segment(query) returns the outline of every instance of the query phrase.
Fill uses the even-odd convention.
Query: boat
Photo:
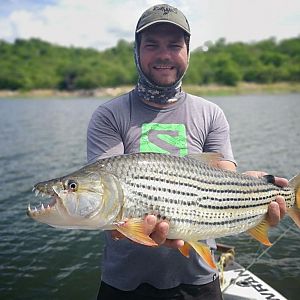
[[[219,275],[222,294],[224,300],[288,300],[286,298],[256,275],[236,262],[234,258],[234,247],[222,244],[217,244],[217,253],[216,259],[218,262]]]

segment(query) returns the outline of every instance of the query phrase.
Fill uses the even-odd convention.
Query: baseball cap
[[[176,8],[166,4],[162,4],[160,5],[156,5],[151,7],[144,12],[138,21],[136,29],[136,33],[138,33],[150,26],[157,23],[170,23],[175,25],[179,27],[183,30],[189,35],[191,34],[189,24],[185,16],[181,11]]]

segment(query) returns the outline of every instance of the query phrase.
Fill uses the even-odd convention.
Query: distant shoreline
[[[267,94],[290,93],[300,93],[300,83],[290,83],[286,82],[265,84],[247,83],[242,82],[235,86],[222,86],[214,84],[210,85],[183,85],[183,90],[189,93],[200,96],[217,96],[234,95],[257,94]],[[118,87],[111,87],[88,90],[64,91],[46,89],[44,90],[16,91],[4,90],[0,90],[0,98],[77,98],[113,98],[130,91],[134,86],[120,86]]]
[[[300,82],[292,83],[286,82],[262,84],[241,82],[236,86],[222,86],[213,84],[211,85],[195,86],[197,85],[185,85],[184,88],[185,91],[192,94],[202,96],[217,96],[236,95],[259,94],[271,94],[294,93],[300,93]]]

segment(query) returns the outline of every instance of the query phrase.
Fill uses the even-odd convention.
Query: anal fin
[[[263,221],[253,228],[248,230],[247,232],[255,239],[267,246],[271,246],[272,244],[269,240],[268,235],[268,231],[270,226],[268,222],[265,220],[263,220]]]
[[[217,269],[217,267],[213,259],[210,249],[206,244],[199,242],[188,242],[194,249],[202,258],[211,268],[216,269]]]
[[[183,255],[188,258],[189,258],[190,245],[189,244],[185,242],[183,246],[177,249],[181,252],[182,256]]]

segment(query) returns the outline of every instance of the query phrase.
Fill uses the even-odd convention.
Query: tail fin
[[[293,220],[297,225],[300,229],[300,174],[298,174],[289,181],[289,186],[294,189],[295,197],[295,206],[291,208],[289,208],[287,212],[288,214]]]

